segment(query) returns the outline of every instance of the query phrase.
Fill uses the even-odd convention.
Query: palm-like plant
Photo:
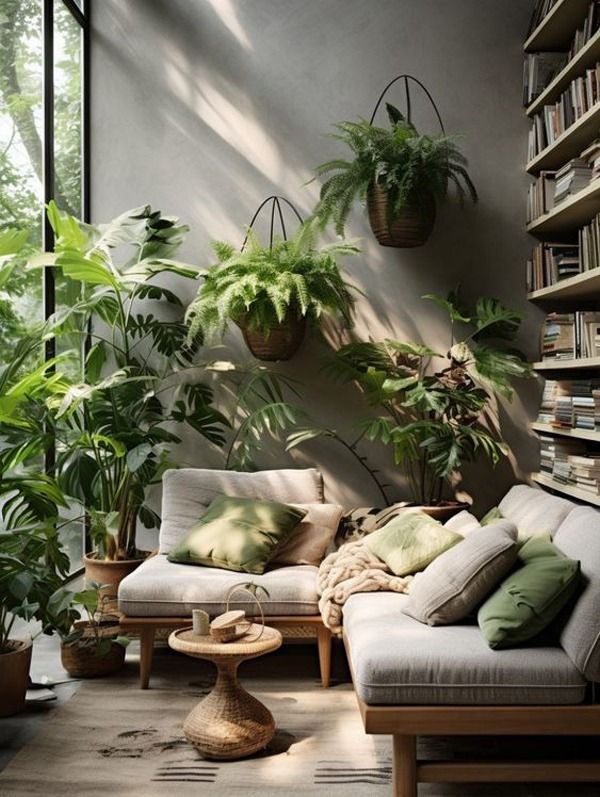
[[[335,158],[316,167],[317,176],[329,175],[323,185],[315,213],[324,224],[332,221],[338,234],[343,234],[348,215],[355,200],[366,203],[373,186],[379,186],[386,193],[388,224],[397,219],[405,209],[426,209],[433,201],[445,198],[449,183],[454,183],[461,201],[468,195],[476,202],[477,193],[466,169],[467,161],[458,148],[456,138],[444,135],[432,136],[419,133],[411,123],[405,119],[398,109],[386,103],[390,124],[390,129],[375,126],[363,118],[356,122],[346,121],[334,125],[339,132],[332,137],[342,142],[351,150],[352,159]]]
[[[481,453],[494,465],[507,452],[496,429],[490,426],[485,417],[494,395],[512,396],[511,379],[530,375],[530,367],[512,343],[520,325],[521,314],[504,307],[495,299],[480,297],[469,314],[462,310],[456,293],[446,299],[431,295],[425,296],[447,309],[451,327],[451,347],[444,356],[424,344],[391,340],[380,342],[355,342],[340,348],[329,370],[337,378],[358,384],[370,406],[384,411],[377,417],[361,422],[361,434],[372,440],[377,440],[393,448],[395,463],[402,467],[410,485],[413,500],[419,504],[434,505],[442,499],[444,484],[459,471],[463,463],[471,461]],[[328,435],[327,430],[307,430],[291,438],[292,445],[315,436]],[[432,373],[428,363],[442,357],[446,364]],[[455,334],[457,325],[467,326],[467,333],[457,341]]]
[[[259,332],[268,337],[272,330],[291,316],[316,321],[324,315],[333,315],[342,319],[347,325],[351,325],[354,288],[344,281],[336,262],[336,257],[355,254],[360,251],[354,243],[348,242],[337,243],[317,248],[318,228],[312,220],[300,225],[295,235],[287,240],[275,239],[270,247],[263,247],[252,230],[248,230],[247,245],[241,252],[225,242],[212,244],[219,262],[208,269],[196,299],[190,306],[187,314],[191,339],[203,331],[207,334],[223,333],[231,321]]]

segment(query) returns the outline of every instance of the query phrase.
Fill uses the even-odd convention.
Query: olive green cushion
[[[463,540],[462,536],[445,528],[442,524],[422,512],[406,512],[392,520],[384,526],[367,537],[364,544],[379,558],[384,561],[395,575],[403,576],[415,573],[427,567],[435,558],[454,545]]]
[[[521,566],[508,576],[479,609],[478,620],[482,632],[491,648],[496,649],[512,647],[535,637],[548,626],[573,595],[578,587],[580,576],[580,562],[567,558],[553,543],[531,537],[520,549],[518,559]]]
[[[184,538],[168,555],[168,560],[175,563],[194,564],[256,574],[262,574],[270,560],[306,514],[308,510],[273,501],[225,496],[220,496],[214,499],[201,519],[189,531]]]

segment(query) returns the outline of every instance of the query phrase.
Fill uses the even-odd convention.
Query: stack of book
[[[585,444],[581,441],[554,437],[547,435],[540,435],[540,470],[549,474],[561,481],[568,477],[568,456],[575,455],[585,454]]]
[[[600,64],[597,63],[594,67],[586,70],[585,77],[577,77],[562,94],[556,103],[544,106],[543,110],[534,117],[528,140],[528,158],[532,159],[547,147],[552,145],[566,130],[592,108],[596,103],[600,94]]]
[[[542,360],[553,360],[587,358],[600,356],[600,312],[586,311],[576,311],[569,313],[552,313],[548,315],[542,329]]]
[[[547,14],[551,11],[557,0],[537,0],[532,15],[528,35],[530,35],[539,25]]]
[[[557,429],[565,429],[572,428],[593,431],[600,427],[600,379],[588,379],[558,380],[546,380],[544,387],[541,405],[537,419],[539,423],[549,424]]]
[[[537,52],[526,54],[524,62],[523,91],[523,102],[526,107],[541,94],[566,63],[566,54],[558,52]]]
[[[582,272],[592,270],[600,266],[600,216],[596,216],[590,223],[579,230],[578,235],[579,248]]]
[[[527,223],[531,222],[552,209],[554,205],[555,183],[555,172],[551,171],[541,171],[539,175],[534,182],[530,184],[528,193],[527,214]]]
[[[593,179],[600,174],[600,139],[596,139],[581,153],[580,158],[586,161],[592,170],[592,179]]]
[[[599,0],[591,0],[583,26],[577,30],[571,45],[568,56],[569,60],[575,56],[587,43],[597,31],[600,26],[600,4]]]
[[[580,260],[580,244],[542,242],[535,246],[532,253],[532,257],[527,264],[527,290],[531,291],[550,286],[566,278],[579,274],[583,270]]]
[[[592,170],[588,162],[579,157],[571,160],[556,172],[554,180],[554,203],[555,205],[570,196],[578,192],[587,186],[591,180]]]
[[[589,454],[582,455],[574,454],[568,456],[569,473],[568,478],[569,482],[578,488],[591,492],[595,494],[600,494],[600,458]]]

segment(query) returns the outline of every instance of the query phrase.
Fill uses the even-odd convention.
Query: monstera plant
[[[438,303],[448,314],[451,345],[447,352],[439,352],[424,343],[388,339],[380,342],[353,342],[339,349],[329,371],[340,380],[357,384],[369,405],[380,413],[360,423],[360,435],[392,448],[395,464],[401,468],[408,484],[413,502],[424,507],[438,507],[463,464],[481,455],[494,466],[507,452],[495,424],[490,422],[495,395],[511,398],[513,392],[512,379],[530,375],[530,367],[521,354],[513,348],[513,342],[520,325],[521,315],[505,307],[496,299],[484,297],[478,299],[471,310],[466,310],[457,294],[453,293],[446,299],[432,295],[423,298]],[[335,437],[330,430],[308,428],[294,433],[289,440],[289,448],[319,436]]]

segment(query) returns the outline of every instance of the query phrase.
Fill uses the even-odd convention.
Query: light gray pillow
[[[501,520],[493,524],[474,531],[462,541],[439,556],[421,573],[417,574],[411,586],[409,600],[403,611],[420,622],[433,626],[458,622],[471,613],[489,594],[515,563],[518,551],[516,525],[506,520]]]

